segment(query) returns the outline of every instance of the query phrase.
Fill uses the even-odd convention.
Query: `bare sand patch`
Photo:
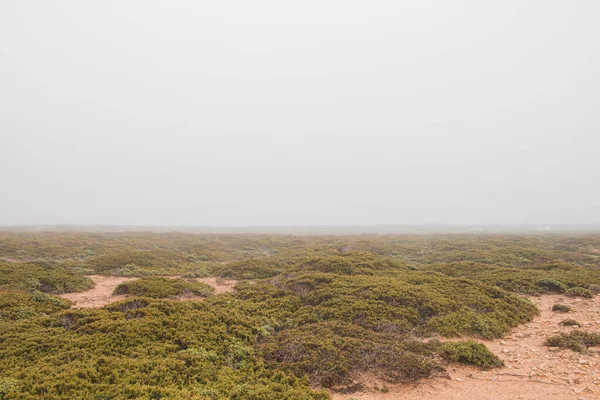
[[[58,296],[65,298],[74,302],[73,308],[99,308],[111,303],[126,299],[128,295],[113,295],[114,289],[120,284],[124,282],[133,281],[140,278],[93,275],[89,276],[94,282],[96,287],[83,292],[62,294]],[[212,277],[206,278],[199,278],[195,280],[199,281],[215,288],[215,294],[219,294],[228,292],[232,292],[237,281],[233,280],[224,280],[220,278]],[[193,295],[184,295],[177,297],[178,300],[195,301],[203,301],[204,297]],[[177,276],[171,276],[172,279],[181,278]]]
[[[237,282],[236,280],[225,280],[221,278],[213,277],[209,277],[205,278],[197,278],[196,280],[211,286],[215,289],[215,294],[219,294],[223,293],[232,292],[235,290],[234,287]]]
[[[390,400],[394,399],[419,400],[461,399],[468,400],[511,400],[515,399],[528,400],[560,400],[564,399],[583,400],[600,399],[600,356],[597,350],[591,349],[588,354],[580,354],[572,351],[546,347],[543,344],[547,337],[563,332],[569,332],[576,328],[564,327],[559,324],[563,319],[572,318],[583,324],[580,329],[592,332],[600,332],[600,296],[590,299],[572,298],[554,295],[529,298],[538,306],[541,314],[531,322],[515,328],[506,338],[491,341],[477,340],[485,344],[505,361],[505,367],[488,371],[456,365],[448,367],[447,376],[428,379],[416,385],[393,385],[368,376],[358,377],[357,381],[365,385],[363,390],[350,394],[332,393],[334,400]],[[573,311],[566,314],[551,311],[552,305],[556,303],[570,305]],[[387,393],[379,391],[386,386]]]
[[[116,301],[124,300],[127,296],[125,295],[113,295],[114,289],[120,284],[124,282],[136,280],[140,278],[117,277],[111,276],[90,275],[89,277],[94,281],[95,287],[84,292],[62,294],[59,296],[75,302],[73,308],[99,308]]]

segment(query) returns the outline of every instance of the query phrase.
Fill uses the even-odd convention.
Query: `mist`
[[[600,1],[418,1],[327,1],[280,2],[112,1],[94,2],[33,0],[0,2],[0,225],[66,224],[252,226],[411,224],[600,224],[600,24]]]

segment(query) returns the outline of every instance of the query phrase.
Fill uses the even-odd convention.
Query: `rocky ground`
[[[600,332],[600,297],[589,299],[572,298],[554,295],[529,298],[539,307],[541,315],[532,321],[513,330],[510,335],[500,340],[488,341],[480,340],[505,361],[505,367],[489,371],[483,371],[458,365],[450,366],[447,375],[430,379],[413,386],[386,384],[382,381],[371,377],[360,377],[356,380],[363,383],[364,389],[359,392],[348,394],[333,393],[334,400],[369,400],[414,399],[424,400],[457,399],[473,400],[477,399],[504,400],[514,399],[531,400],[535,399],[554,400],[564,399],[583,400],[600,399],[600,356],[597,349],[592,349],[586,354],[543,346],[544,342],[548,336],[577,329],[581,329],[593,332]],[[573,311],[566,314],[550,311],[555,302],[571,306]],[[583,324],[581,328],[562,327],[559,322],[568,318],[574,319]]]

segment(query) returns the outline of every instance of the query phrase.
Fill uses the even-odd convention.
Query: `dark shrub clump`
[[[557,312],[567,313],[571,311],[571,309],[569,306],[562,304],[554,304],[552,308],[552,311]]]
[[[573,319],[566,319],[562,321],[561,320],[560,325],[565,326],[574,326],[581,327],[581,324],[575,320]]]
[[[544,289],[547,292],[554,292],[563,293],[568,290],[566,285],[565,285],[561,282],[554,279],[543,279],[539,281],[538,280],[537,285]]]
[[[504,362],[499,357],[494,354],[483,344],[470,340],[471,341],[451,342],[443,343],[440,347],[439,353],[444,358],[449,361],[472,365],[476,366],[482,369],[487,369],[504,366]]]
[[[561,333],[561,334],[550,337],[546,340],[545,345],[551,347],[558,347],[571,349],[571,350],[582,353],[586,351],[588,347],[592,347],[600,345],[600,334],[577,330],[576,330],[568,334]]]
[[[580,287],[574,287],[569,289],[565,292],[566,297],[567,296],[572,297],[579,297],[592,298],[593,296],[592,292],[588,289]]]

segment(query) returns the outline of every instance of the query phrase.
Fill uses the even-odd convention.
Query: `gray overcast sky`
[[[507,223],[600,223],[600,0],[406,1],[88,1],[3,0],[0,4],[0,224],[304,225],[309,224]]]

